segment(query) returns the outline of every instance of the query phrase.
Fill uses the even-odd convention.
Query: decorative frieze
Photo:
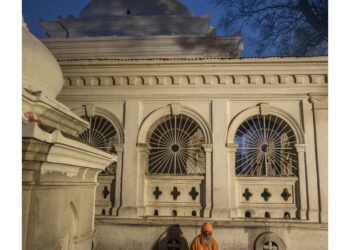
[[[138,86],[143,86],[172,85],[176,86],[205,85],[233,85],[247,86],[251,85],[255,86],[270,85],[278,85],[282,86],[287,85],[327,85],[327,75],[320,74],[318,75],[167,75],[169,76],[164,75],[130,76],[64,76],[64,82],[65,86],[125,86],[129,85]]]

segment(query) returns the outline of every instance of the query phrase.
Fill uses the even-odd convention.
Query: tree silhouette
[[[328,0],[212,0],[218,5],[222,6],[224,10],[224,14],[221,19],[221,24],[226,31],[233,32],[243,32],[248,42],[256,44],[256,54],[261,55],[272,49],[276,50],[273,54],[280,56],[305,56],[328,55]]]

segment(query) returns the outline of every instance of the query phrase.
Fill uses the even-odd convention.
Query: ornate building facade
[[[187,249],[204,221],[212,221],[220,249],[327,249],[328,212],[327,155],[327,98],[328,94],[327,57],[275,58],[238,58],[243,48],[239,35],[224,37],[215,36],[215,30],[208,26],[208,17],[195,17],[178,1],[117,1],[93,1],[83,9],[78,18],[69,17],[52,22],[41,22],[50,37],[42,41],[55,56],[63,72],[64,86],[57,99],[71,109],[76,115],[90,124],[89,129],[79,133],[80,140],[117,157],[117,162],[109,165],[97,178],[93,249]],[[61,249],[88,249],[77,246]]]

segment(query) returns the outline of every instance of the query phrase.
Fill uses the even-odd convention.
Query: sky
[[[58,15],[65,17],[68,15],[71,15],[77,17],[82,8],[86,6],[91,0],[22,0],[23,8],[23,14],[24,18],[32,33],[33,33],[38,37],[42,38],[46,37],[45,32],[41,28],[39,24],[39,19],[41,18],[45,20],[56,20]],[[215,6],[212,2],[212,0],[181,0],[181,2],[191,10],[194,15],[202,16],[203,15],[208,15],[212,18],[210,22],[213,27],[218,27],[220,17],[222,14],[222,10],[219,6]],[[223,35],[226,33],[220,28],[216,31],[219,35]]]
[[[46,38],[46,34],[39,24],[39,18],[49,21],[53,21],[57,20],[57,16],[67,17],[69,15],[77,17],[82,9],[84,7],[92,0],[22,0],[22,7],[23,17],[31,32],[39,38]],[[190,9],[193,14],[198,16],[209,15],[210,17],[210,24],[217,29],[217,35],[232,35],[227,33],[219,26],[220,18],[223,14],[223,10],[220,6],[216,6],[211,0],[181,0],[182,3]],[[246,57],[255,56],[253,48],[244,43],[244,50],[241,56]]]

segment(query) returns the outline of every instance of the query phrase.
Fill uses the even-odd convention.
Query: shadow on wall
[[[154,245],[152,249],[153,250],[189,250],[189,246],[187,241],[185,237],[183,236],[183,232],[178,224],[175,224],[175,225],[168,226],[170,227],[163,233],[162,233]]]
[[[197,36],[199,37],[189,37],[183,36],[176,39],[176,44],[181,47],[186,54],[191,55],[201,55],[205,57],[210,57],[233,58],[239,58],[241,53],[243,50],[243,44],[241,41],[241,37],[240,32],[236,34],[228,37],[207,36],[203,37]]]

